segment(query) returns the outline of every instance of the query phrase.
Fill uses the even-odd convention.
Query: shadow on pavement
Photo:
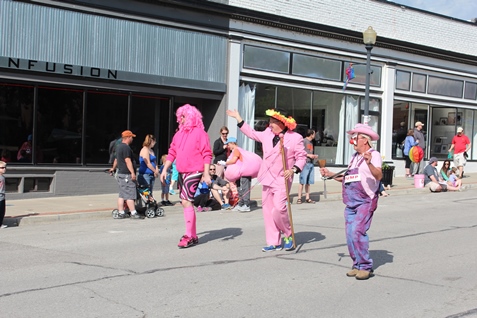
[[[225,241],[233,239],[243,234],[243,232],[241,228],[225,228],[223,229],[210,231],[198,233],[199,237],[200,243],[205,243],[211,241],[220,239]]]
[[[394,257],[391,252],[390,252],[386,250],[371,250],[369,251],[371,259],[373,259],[373,269],[376,269],[381,266],[388,263],[393,263],[393,259]]]
[[[317,242],[325,239],[325,236],[320,233],[316,232],[298,232],[296,233],[295,234],[295,239],[297,244],[304,244],[308,243]]]

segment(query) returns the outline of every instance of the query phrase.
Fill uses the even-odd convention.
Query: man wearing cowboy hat
[[[347,277],[354,277],[359,280],[363,280],[367,279],[372,275],[373,269],[373,261],[369,255],[369,239],[367,233],[370,227],[374,212],[376,209],[379,196],[379,187],[382,176],[382,171],[381,169],[382,161],[380,153],[372,148],[371,141],[375,141],[379,139],[379,135],[371,129],[368,125],[362,124],[357,124],[353,129],[347,132],[351,137],[350,142],[356,152],[352,157],[345,173],[333,178],[337,181],[342,182],[342,192],[343,202],[346,206],[344,212],[347,243],[350,256],[353,261],[352,270],[347,273]],[[333,173],[326,168],[320,168],[321,174],[326,177],[333,177]]]
[[[293,174],[298,173],[302,170],[306,162],[306,153],[303,142],[303,138],[300,134],[293,131],[296,127],[296,123],[294,119],[287,115],[285,111],[277,109],[270,109],[266,111],[266,115],[270,116],[269,127],[263,131],[256,131],[244,122],[237,110],[227,110],[227,115],[236,119],[240,129],[245,135],[254,140],[262,143],[263,155],[263,160],[258,173],[258,181],[263,185],[262,196],[262,207],[265,227],[267,246],[261,248],[263,252],[282,250],[281,237],[282,232],[284,235],[284,246],[285,250],[292,250],[294,245],[292,238],[291,226],[287,210],[287,192],[284,179],[287,180],[287,184],[290,190]],[[285,168],[283,164],[281,149],[281,137],[283,142],[283,150],[285,154]]]
[[[425,155],[425,150],[426,146],[424,136],[422,132],[422,130],[424,125],[422,122],[418,121],[415,124],[414,134],[414,138],[416,142],[418,142],[417,146],[421,147]],[[418,163],[413,163],[413,171],[412,175],[418,174],[422,174],[424,169],[424,160],[422,160]]]

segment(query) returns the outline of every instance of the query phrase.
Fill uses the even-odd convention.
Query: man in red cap
[[[118,218],[124,219],[128,217],[124,210],[124,202],[125,200],[131,213],[131,219],[142,219],[143,217],[137,213],[135,206],[135,201],[137,197],[136,186],[136,178],[135,169],[133,163],[133,153],[129,145],[133,142],[133,138],[137,136],[129,130],[124,130],[121,135],[122,141],[116,148],[116,158],[113,163],[113,166],[110,170],[111,174],[116,168],[118,169],[117,178],[119,190],[118,202],[118,212],[119,210]]]
[[[457,127],[457,135],[454,136],[452,140],[452,144],[448,151],[451,152],[454,150],[454,166],[458,168],[459,170],[458,178],[462,179],[463,175],[463,167],[465,166],[467,157],[467,153],[471,148],[471,143],[468,137],[463,133],[464,131],[462,127]]]
[[[379,135],[371,129],[368,125],[362,124],[357,124],[353,129],[347,132],[350,136],[350,142],[353,146],[356,152],[352,157],[345,173],[337,176],[326,168],[320,168],[322,176],[334,178],[337,181],[342,182],[342,191],[343,203],[346,205],[344,214],[347,243],[350,256],[353,261],[352,270],[345,274],[349,277],[354,277],[359,280],[363,280],[367,279],[372,275],[373,269],[373,261],[370,257],[369,252],[369,238],[367,234],[371,224],[374,212],[376,209],[379,196],[379,187],[382,176],[382,171],[381,169],[382,161],[380,153],[372,148],[371,142],[379,139]]]

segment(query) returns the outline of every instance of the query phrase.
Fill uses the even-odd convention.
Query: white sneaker
[[[239,210],[243,207],[241,206],[237,205],[231,210],[234,211],[241,211]]]
[[[3,228],[1,229],[6,228],[9,226],[5,225],[1,225],[0,228]]]
[[[241,212],[249,212],[251,211],[250,206],[244,205],[240,207],[239,210]]]

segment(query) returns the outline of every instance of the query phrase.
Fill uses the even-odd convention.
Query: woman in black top
[[[221,177],[223,177],[224,171],[224,166],[218,164],[217,165],[218,161],[226,161],[229,154],[227,145],[225,145],[229,131],[227,127],[223,126],[220,130],[220,132],[221,136],[214,142],[213,149],[213,153],[215,157],[213,161],[214,164],[216,164],[216,174]]]

